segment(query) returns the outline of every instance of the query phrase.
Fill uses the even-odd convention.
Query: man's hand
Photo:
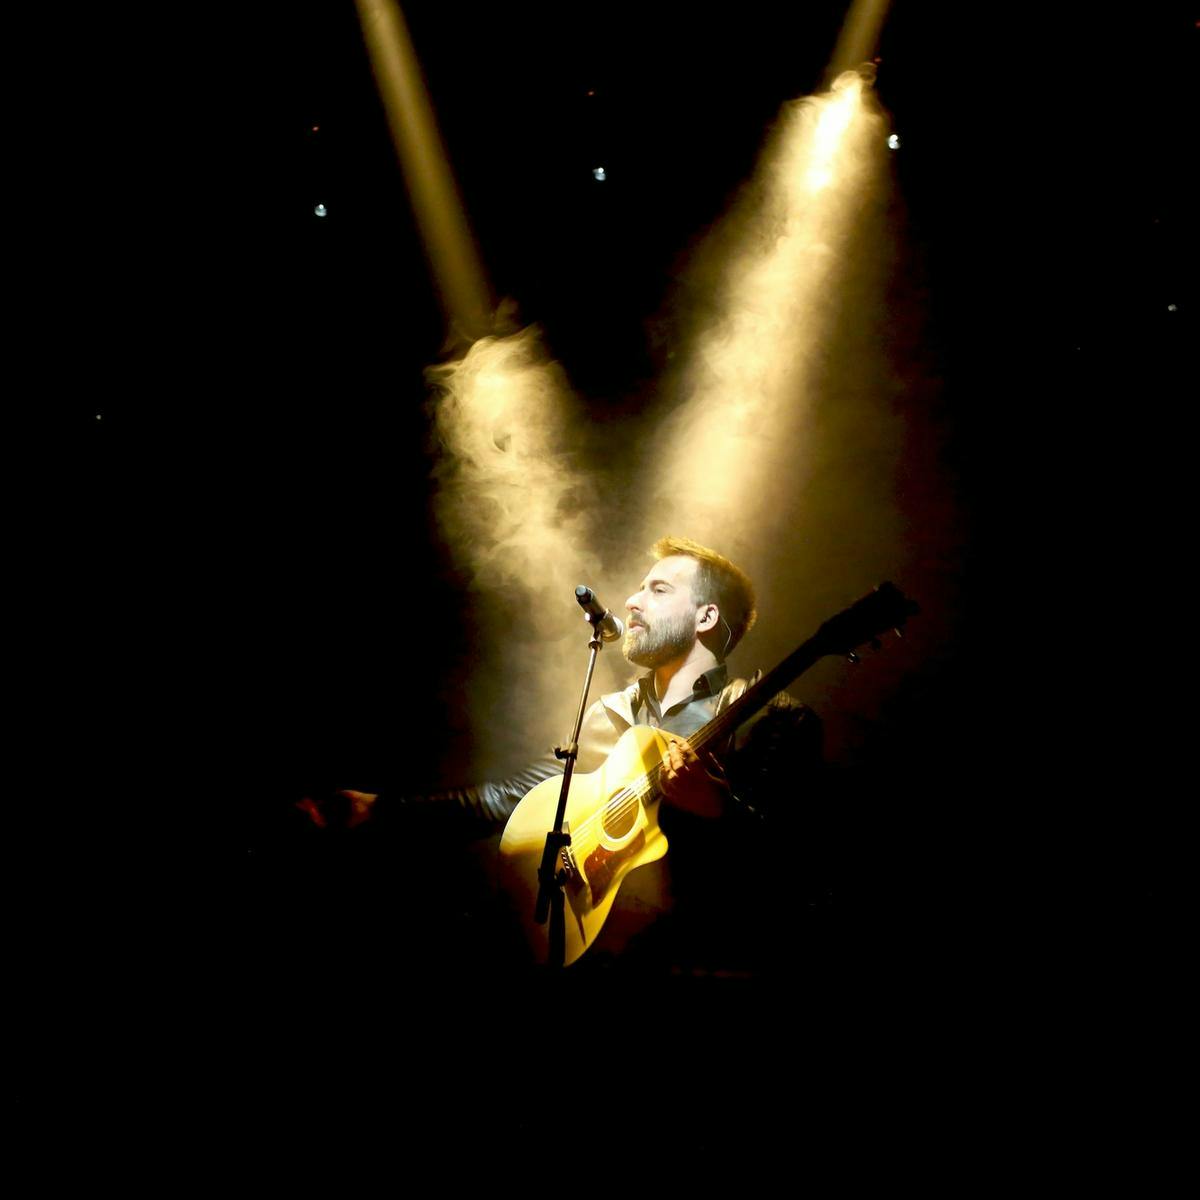
[[[314,797],[306,796],[295,805],[319,828],[339,828],[354,829],[370,819],[378,795],[343,789],[330,794]]]
[[[674,806],[704,818],[713,819],[722,815],[730,791],[722,769],[713,756],[705,754],[703,761],[687,740],[682,738],[672,738],[669,742],[660,774],[661,785],[664,799]]]

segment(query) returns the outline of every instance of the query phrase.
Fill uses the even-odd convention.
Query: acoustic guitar
[[[599,771],[573,775],[564,824],[570,843],[561,849],[559,875],[565,879],[565,966],[575,961],[594,943],[602,928],[625,877],[633,870],[664,857],[668,843],[658,824],[659,774],[673,733],[639,724],[624,732]],[[890,629],[900,630],[907,618],[919,612],[918,606],[887,581],[846,610],[824,622],[819,631],[687,740],[698,753],[720,750],[736,729],[821,658],[832,654],[858,661],[855,650],[868,642],[878,649],[880,636]],[[501,872],[513,895],[517,915],[538,962],[547,960],[548,927],[533,920],[539,870],[548,833],[554,822],[562,781],[556,776],[535,786],[511,813],[500,842]]]

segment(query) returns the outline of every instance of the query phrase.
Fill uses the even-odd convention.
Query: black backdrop
[[[446,750],[453,697],[438,691],[439,646],[462,640],[461,583],[430,519],[423,368],[440,354],[442,326],[350,5],[295,5],[264,20],[196,13],[147,45],[103,20],[73,45],[69,83],[47,100],[46,153],[56,167],[35,284],[44,387],[28,407],[57,417],[49,464],[29,493],[51,521],[56,595],[46,674],[71,678],[69,772],[82,807],[48,837],[56,855],[82,827],[101,831],[61,899],[66,933],[95,980],[171,968],[242,1013],[258,995],[257,1022],[340,1004],[386,979],[406,995],[442,971],[440,934],[394,918],[395,859],[342,842],[317,847],[291,823],[291,802],[314,785],[392,782],[398,750],[428,785]],[[1161,982],[1175,907],[1175,803],[1157,782],[1163,748],[1177,745],[1173,669],[1162,667],[1147,604],[1171,582],[1187,463],[1178,460],[1193,189],[1183,168],[1193,23],[1166,9],[1118,32],[1081,13],[964,26],[927,7],[898,5],[883,36],[878,92],[904,139],[897,170],[930,277],[931,328],[945,381],[943,417],[970,535],[965,634],[906,721],[952,729],[958,752],[921,808],[896,808],[925,778],[900,731],[855,767],[833,845],[836,902],[822,915],[790,998],[863,982],[896,1013],[932,982],[964,989],[958,1004],[1096,975],[1139,994]],[[421,6],[408,17],[484,258],[499,293],[516,296],[603,418],[616,421],[657,367],[644,333],[681,251],[712,222],[753,163],[763,128],[784,100],[816,87],[841,14],[824,4],[730,20],[720,36],[676,6],[567,16],[555,6],[523,8],[520,21]],[[636,213],[588,184],[597,153],[640,180]],[[437,872],[409,861],[406,902],[438,908]],[[404,703],[412,675],[433,680],[415,715]],[[461,864],[447,868],[468,897],[479,876]],[[371,1028],[390,1028],[400,1003],[391,996]]]

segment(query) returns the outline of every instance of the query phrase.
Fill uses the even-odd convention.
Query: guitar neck
[[[868,641],[878,649],[878,635],[889,627],[898,629],[909,617],[919,612],[919,607],[890,582],[884,582],[845,611],[826,621],[817,633],[801,645],[722,712],[688,738],[694,749],[716,751],[746,721],[822,657],[832,654],[851,654],[852,648]],[[659,769],[657,765],[646,775],[650,789],[656,788]]]
[[[726,709],[688,738],[694,749],[717,748],[736,731],[738,727],[767,705],[774,696],[811,667],[828,651],[819,647],[819,639],[815,637],[807,641],[752,686]]]

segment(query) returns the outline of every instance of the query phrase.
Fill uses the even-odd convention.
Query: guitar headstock
[[[890,629],[899,633],[908,618],[919,613],[919,606],[890,582],[883,582],[871,592],[840,613],[824,622],[815,636],[822,654],[846,656],[857,662],[855,649],[865,644],[874,644],[878,649],[878,637]]]

